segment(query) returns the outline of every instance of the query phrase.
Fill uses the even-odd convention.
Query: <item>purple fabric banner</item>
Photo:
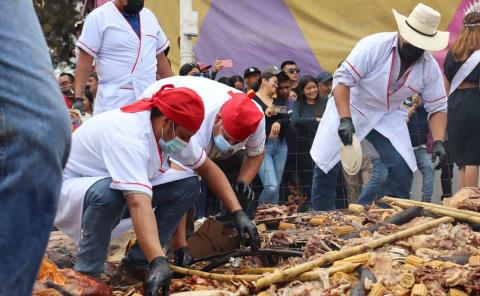
[[[256,66],[261,70],[270,65],[279,65],[285,60],[294,60],[302,71],[300,75],[310,74],[316,76],[321,69],[297,22],[284,1],[274,0],[246,1],[230,0],[212,0],[210,8],[203,22],[200,32],[200,36],[195,47],[197,61],[210,64],[216,59],[233,59],[234,68],[222,70],[218,75],[217,79],[223,76],[230,76],[236,74],[243,76],[244,70],[251,66]]]

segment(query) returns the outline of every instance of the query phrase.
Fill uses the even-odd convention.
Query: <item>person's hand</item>
[[[265,115],[268,117],[275,116],[276,114],[276,112],[270,107],[268,107],[265,111]]]
[[[215,60],[213,68],[213,70],[211,71],[215,72],[219,72],[220,70],[224,69],[224,67],[221,60]]]
[[[340,124],[338,129],[338,133],[340,138],[342,142],[345,146],[353,144],[352,143],[352,139],[353,135],[355,132],[355,130],[352,119],[351,117],[345,117],[340,119]]]
[[[170,287],[171,275],[168,259],[167,257],[159,256],[153,259],[150,264],[149,272],[145,280],[144,285],[144,295],[151,296],[158,296],[161,288],[163,288],[163,295],[168,296]]]
[[[239,233],[242,243],[250,242],[251,249],[254,253],[259,249],[260,245],[260,240],[257,228],[253,222],[249,219],[243,210],[238,210],[232,213],[234,219],[234,223],[235,227]],[[246,236],[245,236],[248,232],[248,240]]]
[[[251,184],[249,184],[242,180],[237,180],[232,184],[232,188],[239,202],[244,210],[247,211],[250,205],[253,201],[255,198],[255,194],[250,185]]]
[[[181,247],[174,252],[174,265],[182,267],[187,267],[192,264],[194,259],[191,253],[188,248],[189,247]]]
[[[82,116],[85,115],[84,107],[83,102],[83,98],[76,97],[74,100],[74,105],[73,103],[72,109],[74,109],[79,110]]]
[[[274,122],[271,127],[271,135],[273,136],[277,136],[279,135],[281,126],[279,122]]]
[[[434,162],[438,157],[438,163],[435,167],[436,170],[438,170],[445,166],[447,158],[444,142],[439,140],[437,140],[433,143],[432,156],[432,162]]]

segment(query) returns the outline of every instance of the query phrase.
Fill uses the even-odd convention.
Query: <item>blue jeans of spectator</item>
[[[358,204],[367,205],[375,201],[384,196],[384,189],[385,183],[387,179],[388,174],[388,170],[380,159],[371,159],[373,167],[372,172],[371,178],[367,184],[363,188],[358,199]]]
[[[31,295],[34,282],[47,246],[49,234],[52,228],[62,181],[62,170],[67,160],[70,146],[70,122],[62,95],[55,77],[46,44],[31,0],[19,0],[15,1],[0,1],[0,184],[0,295],[9,295],[22,296]]]
[[[332,168],[328,173],[323,172],[317,165],[315,165],[313,178],[312,185],[312,190],[311,197],[312,203],[314,210],[319,211],[324,211],[335,210],[337,177],[342,172],[342,168],[340,162]]]
[[[421,147],[414,150],[418,168],[422,174],[423,178],[422,189],[422,201],[430,202],[433,194],[434,181],[435,173],[433,164],[431,160],[431,154],[427,152],[426,148]]]
[[[122,191],[110,189],[111,178],[106,178],[97,182],[89,188],[85,196],[82,224],[83,233],[75,266],[76,270],[86,274],[97,275],[103,272],[105,260],[106,260],[112,231],[122,218],[128,217],[128,211]],[[155,209],[155,214],[161,245],[165,246],[175,229],[180,219],[193,205],[200,190],[200,183],[197,177],[188,178],[164,184],[153,187],[152,205]],[[140,269],[146,269],[148,264],[137,241],[124,259],[133,267]]]
[[[385,184],[385,195],[401,198],[409,198],[413,180],[413,173],[406,162],[391,143],[388,139],[375,130],[373,130],[367,135],[366,139],[371,142],[379,154],[382,161],[388,171],[388,175]]]
[[[279,204],[279,190],[288,153],[288,147],[285,140],[267,139],[265,145],[265,156],[258,173],[263,186],[263,190],[259,198],[259,204],[264,203]]]

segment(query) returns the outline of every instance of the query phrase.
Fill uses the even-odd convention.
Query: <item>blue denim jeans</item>
[[[60,89],[54,74],[49,53],[31,0],[0,1],[0,255],[0,295],[31,295],[33,285],[47,245],[49,234],[52,228],[62,181],[62,170],[67,160],[70,144],[70,122]]]
[[[324,211],[335,210],[337,180],[338,176],[342,172],[342,168],[340,162],[332,168],[327,174],[321,170],[318,166],[315,166],[312,184],[312,188],[311,199],[314,210],[319,211]]]
[[[367,205],[375,201],[384,196],[384,189],[385,183],[387,179],[388,174],[388,170],[380,159],[371,159],[372,165],[373,166],[372,171],[371,179],[369,181],[364,187],[361,192],[357,202],[358,204]]]
[[[106,259],[112,231],[122,218],[128,217],[128,211],[123,193],[110,188],[111,178],[106,178],[97,182],[89,188],[85,196],[82,226],[83,231],[75,269],[83,273],[95,275],[103,272]],[[156,186],[153,189],[152,205],[155,209],[155,214],[161,245],[165,246],[175,229],[181,217],[193,204],[200,191],[200,183],[197,177],[192,177]],[[148,264],[138,243],[135,243],[124,260],[138,269],[146,269]]]
[[[434,182],[435,173],[433,164],[431,160],[431,154],[427,152],[426,148],[418,148],[414,150],[418,168],[422,174],[423,178],[422,189],[422,201],[430,202],[433,194]]]
[[[382,161],[388,171],[388,175],[385,184],[385,195],[401,198],[409,198],[413,180],[413,173],[401,155],[397,152],[395,148],[388,139],[375,130],[373,130],[367,135],[366,139],[371,142],[379,154]]]
[[[265,145],[265,156],[258,173],[263,186],[263,190],[259,198],[259,204],[264,203],[279,204],[279,190],[288,153],[288,147],[285,140],[267,139]]]

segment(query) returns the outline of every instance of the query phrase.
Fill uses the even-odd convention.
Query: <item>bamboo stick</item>
[[[480,217],[477,212],[475,215],[471,215],[470,212],[475,213],[470,211],[461,210],[454,208],[437,205],[432,206],[432,204],[419,202],[412,203],[414,202],[407,200],[395,199],[387,197],[386,199],[385,196],[382,200],[388,203],[393,203],[404,208],[412,207],[417,205],[417,203],[422,203],[422,207],[426,210],[434,214],[443,216],[447,216],[455,218],[456,220],[480,224]]]
[[[273,284],[291,281],[301,274],[328,263],[343,259],[347,257],[359,254],[395,241],[407,238],[444,223],[450,223],[454,221],[454,219],[450,217],[443,217],[408,229],[386,236],[340,251],[329,252],[314,260],[283,270],[277,270],[272,274],[259,278],[254,284],[257,290],[261,290]]]
[[[184,268],[178,266],[170,265],[171,271],[174,272],[185,275],[196,275],[205,278],[220,281],[229,281],[233,280],[237,281],[239,280],[250,281],[254,281],[262,277],[262,275],[242,275],[224,274],[212,273],[195,270]]]
[[[425,207],[431,207],[436,208],[453,211],[458,212],[464,214],[480,217],[480,213],[475,211],[460,209],[454,207],[450,207],[439,204],[423,202],[414,200],[404,199],[389,197],[383,197],[388,201],[399,201],[409,203],[420,206]]]
[[[271,273],[275,271],[275,268],[269,267],[265,268],[245,268],[240,270],[239,273],[240,274],[255,274],[255,275],[267,273]]]

